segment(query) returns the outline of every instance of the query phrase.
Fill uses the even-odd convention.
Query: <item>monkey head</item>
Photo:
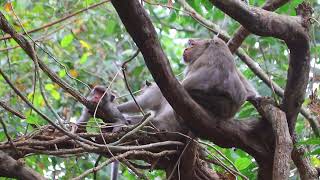
[[[188,42],[188,47],[184,50],[183,55],[183,59],[184,63],[188,64],[192,64],[194,62],[205,53],[205,52],[209,47],[210,45],[210,51],[214,51],[214,53],[220,52],[231,54],[225,42],[221,39],[217,37],[212,38],[214,39],[189,39]]]
[[[88,96],[87,98],[89,102],[90,102],[96,105],[96,104],[100,103],[99,102],[103,104],[113,102],[115,98],[114,94],[113,94],[110,92],[106,92],[107,89],[105,87],[101,86],[95,86]]]
[[[202,55],[205,50],[206,50],[210,43],[209,40],[191,39],[189,40],[188,41],[188,47],[184,50],[183,55],[183,59],[186,64],[188,64],[192,63]]]

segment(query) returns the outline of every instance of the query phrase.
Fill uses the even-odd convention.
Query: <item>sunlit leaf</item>
[[[52,84],[46,84],[45,87],[46,90],[50,91],[54,89],[54,85]]]
[[[63,78],[64,76],[65,78],[66,74],[65,70],[60,70],[59,73],[59,77]]]
[[[87,63],[88,57],[92,54],[89,52],[87,52],[83,54],[82,55],[80,59],[80,64],[84,64],[86,61]]]
[[[75,69],[71,69],[70,71],[70,75],[73,77],[77,77],[78,75],[78,71]]]
[[[5,3],[4,7],[5,11],[10,12],[12,11],[13,7],[12,6],[12,2],[9,1]]]
[[[311,159],[311,161],[314,166],[319,168],[320,166],[320,159],[316,156],[312,156]]]
[[[247,168],[252,162],[249,158],[241,157],[242,158],[238,158],[235,162],[235,166],[240,170],[243,170]]]
[[[64,36],[60,43],[60,45],[64,48],[70,45],[72,42],[74,38],[75,37],[71,34],[67,34],[69,35]]]
[[[90,44],[83,40],[80,40],[80,43],[82,47],[87,49],[91,49],[91,46],[89,45]]]
[[[55,100],[60,100],[61,97],[59,92],[55,90],[51,90],[50,93]]]
[[[32,115],[27,116],[26,121],[29,125],[30,124],[39,125],[41,121],[38,117],[32,114]]]

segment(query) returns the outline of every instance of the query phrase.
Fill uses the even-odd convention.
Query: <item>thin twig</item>
[[[133,99],[133,100],[138,108],[142,114],[143,115],[145,115],[145,113],[141,107],[136,100],[134,96],[127,80],[126,74],[125,69],[126,71],[126,64],[133,60],[140,52],[140,50],[137,50],[134,55],[124,62],[121,67],[122,67],[122,71],[124,79],[124,80],[126,87],[130,94]]]
[[[171,151],[173,150],[169,151],[163,151],[159,153],[153,153],[145,151],[129,151],[119,155],[113,157],[101,163],[101,164],[94,168],[89,169],[81,174],[81,175],[77,177],[72,179],[73,180],[79,180],[83,178],[91,173],[95,171],[99,171],[101,169],[105,166],[118,159],[122,159],[132,155],[147,155],[155,158],[156,157],[160,157],[171,154],[175,153],[175,151]]]
[[[99,6],[107,2],[110,2],[110,0],[105,0],[103,1],[102,1],[98,3],[92,5],[83,9],[77,11],[73,13],[67,15],[61,18],[50,23],[44,25],[38,28],[28,31],[27,32],[27,33],[31,33],[36,32],[43,29],[47,28],[54,25],[71,18],[81,13],[89,10]],[[0,41],[3,40],[12,38],[12,36],[11,35],[7,35],[5,36],[1,38],[0,37]]]
[[[147,118],[152,114],[148,113],[144,115],[143,118],[140,123],[136,125],[133,129],[120,138],[118,141],[111,143],[111,145],[116,145],[121,143],[122,142],[128,137],[137,132],[148,123],[151,119],[152,118]]]
[[[22,114],[16,110],[8,106],[5,102],[0,100],[0,106],[2,107],[9,112],[18,117],[22,119],[26,119],[26,117]]]

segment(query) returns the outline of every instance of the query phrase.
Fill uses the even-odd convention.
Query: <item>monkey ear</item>
[[[115,95],[111,94],[110,97],[110,101],[113,102],[115,98]]]
[[[145,82],[146,86],[148,86],[148,87],[152,85],[152,83],[147,80]]]

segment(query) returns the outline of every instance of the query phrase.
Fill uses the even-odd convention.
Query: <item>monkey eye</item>
[[[194,39],[189,39],[188,44],[188,46],[192,47],[193,46],[197,43],[196,42]]]

